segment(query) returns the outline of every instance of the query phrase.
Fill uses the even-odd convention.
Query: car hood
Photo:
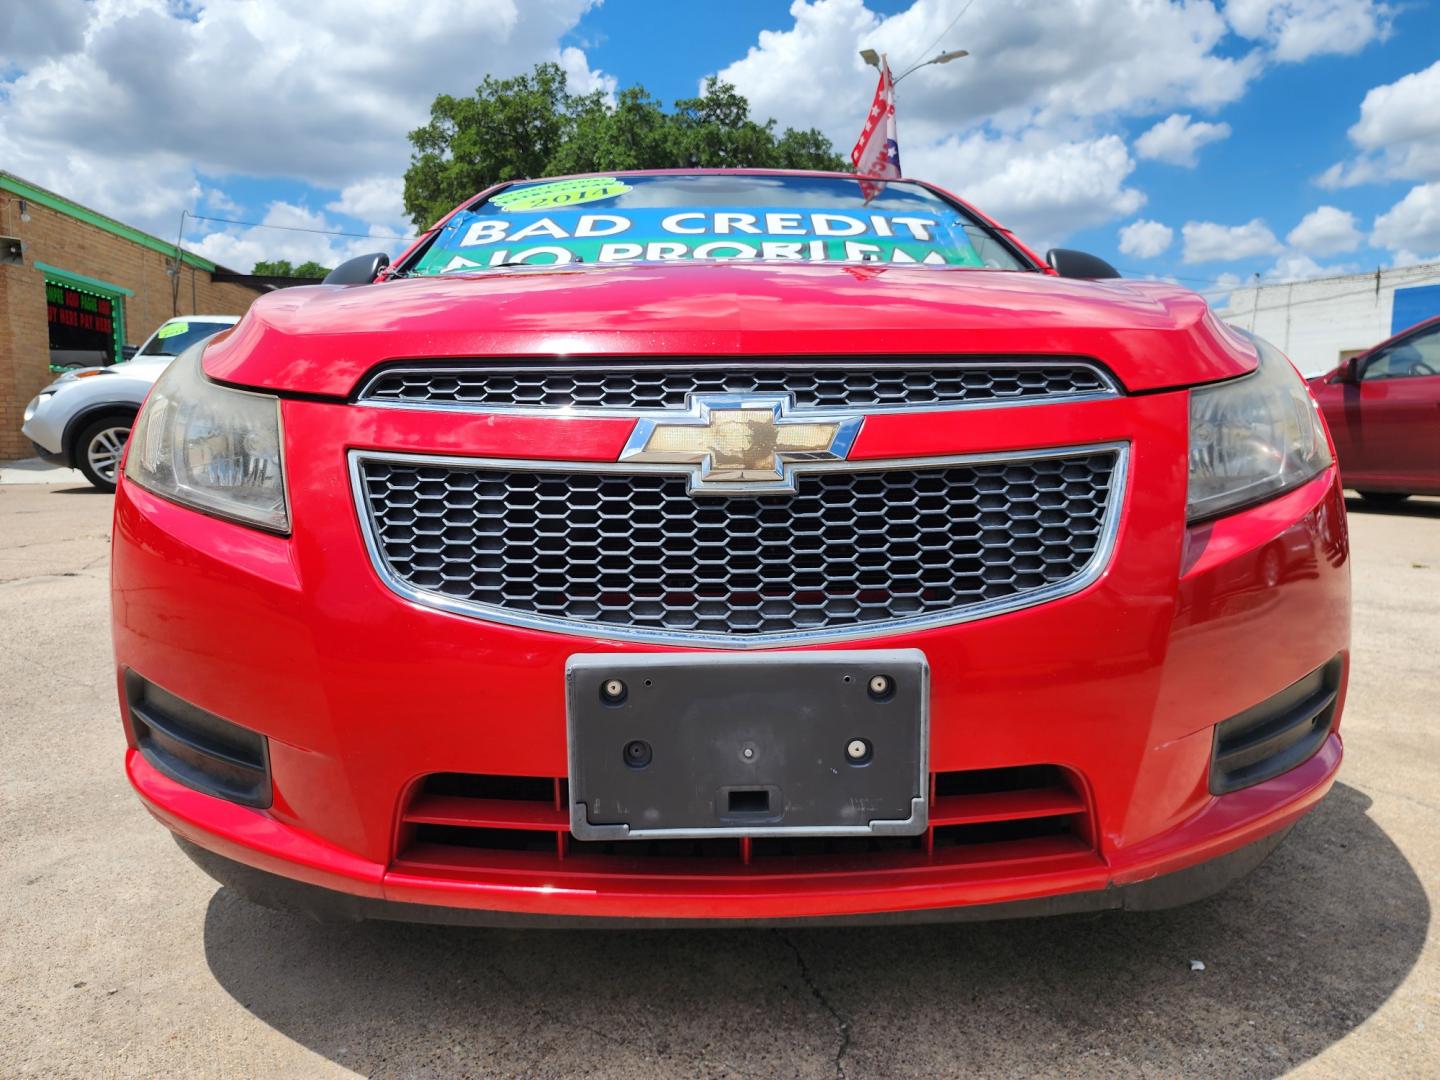
[[[1098,358],[1132,391],[1182,386],[1244,374],[1257,364],[1254,347],[1215,318],[1199,295],[1166,283],[1135,281],[1082,282],[1031,272],[795,264],[694,263],[511,269],[477,275],[405,279],[364,286],[303,286],[261,296],[236,328],[207,347],[203,364],[210,377],[241,385],[311,394],[347,396],[370,369],[386,361],[447,358],[604,360],[617,357],[960,356],[1074,355]]]

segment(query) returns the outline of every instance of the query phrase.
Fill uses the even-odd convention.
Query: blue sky
[[[264,256],[331,261],[374,246],[395,247],[409,226],[399,205],[399,180],[408,159],[407,131],[423,121],[435,92],[466,93],[486,73],[509,76],[542,60],[559,60],[579,88],[612,90],[639,82],[666,102],[692,94],[711,72],[738,84],[759,117],[824,130],[845,154],[873,93],[874,75],[855,55],[862,46],[888,51],[897,69],[927,49],[969,48],[971,58],[917,72],[899,88],[900,144],[907,173],[935,180],[993,213],[1037,247],[1061,244],[1093,250],[1136,275],[1170,276],[1215,295],[1255,274],[1277,281],[1440,258],[1440,6],[1408,0],[940,0],[744,0],[686,5],[634,0],[434,0],[414,10],[382,0],[314,0],[305,6],[165,0],[0,0],[0,161],[5,168],[160,235],[174,236],[181,210],[252,224],[189,220],[186,245],[240,270]]]

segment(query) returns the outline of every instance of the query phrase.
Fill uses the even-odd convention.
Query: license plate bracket
[[[927,827],[928,761],[928,666],[922,651],[901,649],[824,651],[756,654],[576,654],[566,664],[571,831],[578,840],[604,840],[729,836],[918,835]]]

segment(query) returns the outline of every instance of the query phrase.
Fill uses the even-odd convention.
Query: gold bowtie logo
[[[861,418],[823,414],[791,416],[790,395],[695,395],[690,412],[672,418],[641,419],[620,457],[626,463],[688,466],[690,492],[698,494],[752,494],[793,492],[795,466],[845,459],[861,424]]]

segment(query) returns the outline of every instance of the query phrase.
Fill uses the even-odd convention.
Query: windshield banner
[[[690,209],[667,207],[627,209],[621,212],[556,209],[511,216],[504,207],[489,204],[451,218],[412,272],[421,275],[465,272],[516,264],[650,262],[687,260],[800,261],[981,267],[983,262],[965,234],[963,221],[932,214],[859,210],[843,211],[759,207]]]

